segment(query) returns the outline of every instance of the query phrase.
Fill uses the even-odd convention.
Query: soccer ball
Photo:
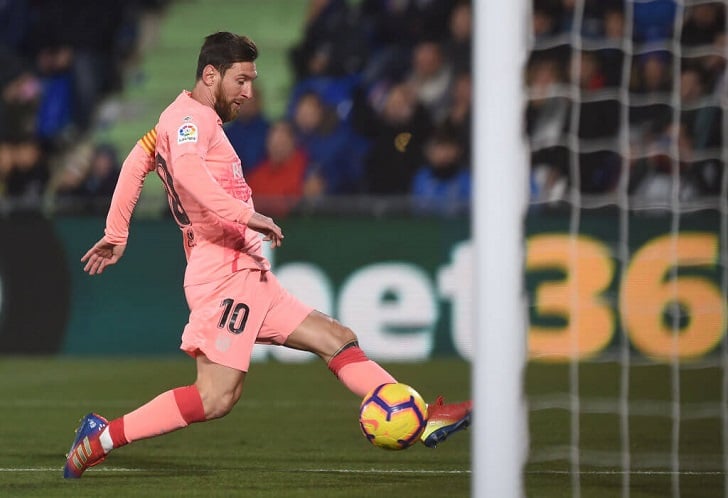
[[[411,387],[402,383],[391,383],[380,385],[365,396],[360,406],[359,421],[361,429],[368,440],[374,445],[381,448],[393,450],[400,450],[408,448],[416,442],[424,430],[427,422],[427,405],[419,394]]]

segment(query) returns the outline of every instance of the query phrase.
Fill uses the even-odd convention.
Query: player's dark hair
[[[217,32],[206,37],[199,53],[196,75],[197,80],[201,79],[204,67],[208,65],[211,65],[222,74],[236,62],[254,62],[258,55],[258,50],[256,45],[250,38],[232,33],[228,32]]]

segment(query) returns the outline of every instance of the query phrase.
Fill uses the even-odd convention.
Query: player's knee
[[[332,325],[330,328],[330,337],[332,344],[337,349],[342,346],[358,340],[356,335],[353,330],[345,326],[336,320],[332,320]]]
[[[209,420],[215,419],[223,417],[229,413],[235,405],[239,399],[241,394],[240,390],[236,389],[231,391],[223,391],[211,393],[202,396],[206,419]]]

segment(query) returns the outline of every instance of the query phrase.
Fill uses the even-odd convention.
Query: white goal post
[[[528,154],[522,126],[524,95],[523,71],[527,53],[527,0],[476,0],[474,4],[475,21],[474,38],[474,156],[473,235],[475,243],[475,356],[473,364],[474,407],[473,438],[473,497],[519,498],[524,495],[522,473],[527,451],[527,428],[523,381],[526,353],[525,302],[523,288],[524,219],[527,202]]]

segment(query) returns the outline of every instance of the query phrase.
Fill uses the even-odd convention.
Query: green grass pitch
[[[176,360],[62,359],[1,359],[0,364],[0,497],[14,497],[284,497],[468,496],[470,485],[470,444],[468,432],[432,451],[421,445],[402,451],[386,451],[370,445],[361,433],[357,421],[359,400],[337,382],[331,373],[318,360],[307,364],[254,363],[247,375],[243,395],[233,412],[223,419],[195,425],[163,437],[140,441],[112,453],[104,464],[89,470],[81,480],[65,481],[60,473],[78,419],[90,410],[114,418],[140,405],[166,389],[194,382],[194,362],[184,357]],[[461,361],[445,361],[426,364],[392,364],[390,370],[396,377],[417,387],[428,400],[441,393],[456,400],[470,396],[469,365]]]
[[[360,433],[357,422],[358,401],[317,361],[305,364],[255,363],[249,372],[241,401],[228,417],[153,439],[138,442],[112,453],[104,464],[88,471],[81,480],[65,481],[60,472],[78,418],[91,410],[111,418],[125,413],[165,390],[194,381],[194,363],[188,359],[66,359],[8,357],[0,359],[0,496],[5,497],[321,497],[469,497],[472,477],[470,433],[459,434],[433,451],[420,445],[404,451],[392,452],[372,447]],[[716,367],[681,371],[681,403],[685,404],[680,437],[681,470],[679,477],[681,497],[724,497],[725,476],[722,465],[721,420],[711,411],[719,398],[722,373]],[[580,418],[582,451],[603,451],[616,464],[581,465],[581,497],[623,497],[619,458],[619,414],[591,412],[590,400],[617,400],[619,368],[616,364],[585,364],[580,367],[580,386],[584,411]],[[642,469],[630,475],[630,498],[670,497],[675,480],[668,467],[643,465],[640,454],[670,455],[670,416],[631,416],[633,463]],[[438,359],[426,363],[386,365],[397,378],[416,387],[428,401],[440,393],[453,400],[465,399],[470,393],[470,364],[456,359]],[[523,477],[528,498],[572,497],[568,458],[528,462]],[[530,411],[530,453],[533,458],[548,449],[569,444],[570,412],[559,407]],[[525,382],[532,409],[543,398],[568,393],[568,365],[529,365]],[[668,367],[632,367],[631,390],[634,402],[670,400],[670,371]],[[702,407],[706,414],[689,417],[690,406]],[[704,470],[690,473],[691,465]]]

